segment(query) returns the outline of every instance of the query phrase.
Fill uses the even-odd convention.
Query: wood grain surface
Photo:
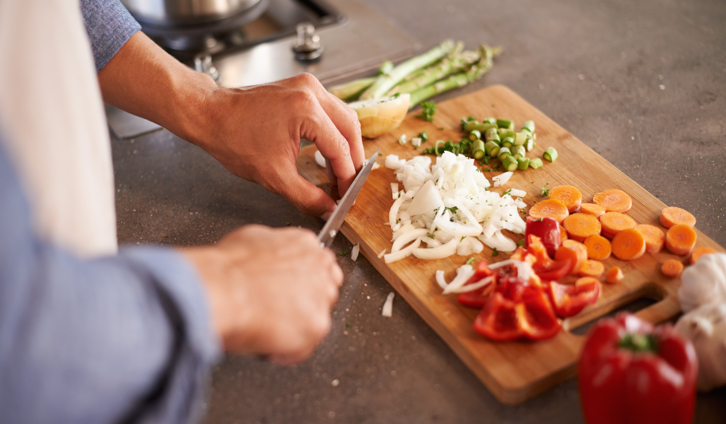
[[[472,330],[472,322],[479,311],[461,306],[454,295],[442,295],[434,276],[437,269],[445,270],[448,282],[454,277],[456,268],[465,263],[469,257],[454,255],[446,259],[429,261],[410,257],[387,265],[378,255],[382,251],[391,252],[391,227],[385,225],[392,202],[390,183],[396,182],[393,171],[383,167],[385,156],[392,154],[408,159],[420,154],[422,148],[431,146],[439,139],[457,141],[461,138],[459,123],[462,117],[472,115],[480,120],[489,116],[514,120],[517,129],[527,119],[536,123],[537,147],[526,156],[539,158],[548,146],[557,148],[559,159],[536,170],[517,171],[506,185],[492,190],[501,193],[510,187],[528,191],[523,200],[530,206],[543,198],[540,190],[546,182],[549,187],[566,184],[577,187],[583,193],[583,202],[591,202],[594,194],[609,188],[621,189],[633,197],[633,207],[627,214],[638,222],[659,226],[659,216],[664,204],[580,141],[505,86],[493,86],[482,90],[440,103],[433,123],[424,122],[410,113],[398,129],[377,139],[364,141],[366,157],[381,147],[380,168],[373,170],[349,213],[341,230],[351,243],[360,243],[361,252],[501,402],[508,404],[519,403],[574,375],[578,356],[584,338],[568,331],[644,296],[657,301],[637,314],[654,323],[666,320],[680,313],[677,296],[680,280],[664,278],[659,267],[665,259],[674,258],[685,262],[687,258],[674,255],[664,250],[657,254],[646,254],[637,260],[626,262],[612,257],[604,262],[606,271],[616,264],[624,271],[625,280],[615,285],[603,283],[600,299],[574,317],[564,320],[564,330],[552,339],[536,342],[492,342]],[[311,145],[302,149],[297,162],[298,170],[303,177],[321,187],[329,182],[324,169],[317,166],[314,158],[315,146]],[[397,141],[402,133],[409,139],[424,130],[429,132],[429,141],[416,151],[410,144],[400,145]],[[508,253],[492,257],[492,250],[487,247],[474,258],[494,262],[508,259]],[[707,246],[720,251],[725,250],[698,230],[697,246]],[[484,172],[488,180],[501,172]],[[510,234],[516,241],[523,236]]]

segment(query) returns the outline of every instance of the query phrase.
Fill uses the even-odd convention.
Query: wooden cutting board
[[[428,261],[410,257],[388,265],[377,255],[384,250],[391,252],[391,227],[385,225],[392,202],[390,183],[396,182],[394,172],[384,167],[385,155],[394,154],[407,160],[421,153],[409,144],[401,145],[396,141],[404,133],[409,140],[423,130],[429,131],[429,141],[421,147],[430,147],[439,139],[457,141],[462,137],[459,129],[461,117],[472,115],[480,119],[490,116],[514,120],[517,129],[527,119],[536,123],[537,145],[528,157],[541,157],[546,147],[554,146],[559,154],[559,159],[536,170],[518,171],[504,187],[492,189],[500,193],[510,187],[528,191],[524,200],[529,206],[543,199],[541,189],[546,182],[551,187],[567,184],[577,187],[583,193],[583,202],[591,202],[594,194],[611,187],[623,190],[633,198],[633,207],[627,214],[638,222],[659,226],[659,216],[664,204],[580,141],[505,86],[493,86],[477,92],[440,103],[433,123],[425,122],[410,113],[398,129],[377,139],[363,141],[367,157],[380,147],[383,155],[378,157],[379,169],[373,170],[349,213],[341,230],[351,243],[360,243],[362,253],[395,289],[444,340],[501,402],[508,404],[519,403],[574,375],[583,338],[568,331],[642,297],[658,301],[637,314],[654,323],[668,319],[680,313],[677,296],[680,280],[664,278],[658,269],[667,258],[686,259],[669,253],[647,254],[632,262],[621,261],[612,257],[605,262],[606,271],[616,264],[625,274],[625,280],[617,285],[603,284],[600,299],[574,317],[564,320],[564,330],[552,339],[536,342],[492,342],[472,330],[472,322],[479,311],[461,306],[454,295],[443,296],[434,278],[436,269],[446,270],[447,282],[453,278],[456,269],[470,258],[456,255],[440,260]],[[324,169],[317,166],[314,157],[315,145],[303,148],[297,162],[299,173],[318,186],[328,183]],[[501,253],[493,258],[491,249],[486,248],[474,258],[494,262],[506,259],[508,254]],[[698,246],[707,246],[720,251],[725,250],[698,230]],[[484,172],[488,180],[501,172]],[[523,236],[512,235],[516,241]]]

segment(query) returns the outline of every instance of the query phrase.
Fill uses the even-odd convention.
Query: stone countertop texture
[[[507,85],[668,205],[686,208],[698,218],[697,227],[721,245],[726,246],[726,31],[726,3],[722,0],[577,0],[487,0],[415,1],[365,0],[427,48],[446,38],[462,39],[470,48],[482,42],[505,47],[491,72],[475,84],[436,97],[436,102],[496,84]],[[395,297],[393,318],[383,318],[379,312],[391,287],[362,256],[353,263],[349,254],[338,259],[346,275],[330,335],[311,359],[294,367],[278,367],[252,357],[228,356],[215,368],[206,423],[582,423],[576,380],[572,379],[519,406],[502,406],[439,338],[400,297]],[[323,221],[302,215],[281,198],[233,176],[204,152],[163,130],[131,140],[113,140],[119,238],[122,244],[153,243],[185,246],[212,243],[236,227],[254,222],[276,227],[294,225],[319,231]],[[726,423],[726,387],[698,397],[695,423]],[[340,254],[352,247],[344,237],[338,237],[332,248]]]

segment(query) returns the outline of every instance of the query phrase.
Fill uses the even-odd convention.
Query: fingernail
[[[320,216],[323,220],[327,221],[330,217],[332,215],[333,211],[328,211],[326,212]]]

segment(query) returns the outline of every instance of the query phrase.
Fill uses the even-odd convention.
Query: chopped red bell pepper
[[[692,343],[680,336],[670,324],[655,327],[632,314],[622,313],[615,317],[601,320],[591,329],[581,352],[578,373],[579,386],[584,417],[588,424],[608,424],[612,423],[631,424],[653,423],[664,424],[684,424],[692,422],[695,397],[695,385],[697,373],[697,358]]]
[[[481,309],[484,305],[496,286],[496,278],[489,284],[488,284],[480,289],[462,293],[458,297],[458,302],[465,306],[475,308]],[[487,261],[481,260],[477,265],[474,275],[464,284],[466,285],[473,284],[480,281],[482,279],[496,274],[488,266]]]
[[[596,278],[590,277],[579,278],[574,284],[562,284],[552,281],[548,286],[548,292],[557,316],[564,318],[570,317],[578,314],[585,306],[596,302],[600,293],[600,283]]]
[[[560,330],[561,326],[546,295],[541,287],[530,284],[516,277],[504,277],[499,280],[494,293],[490,296],[481,312],[477,316],[474,322],[474,330],[492,340],[499,341],[509,341],[519,339],[541,340],[552,337]]]
[[[561,242],[561,229],[559,223],[555,220],[551,218],[542,218],[536,219],[531,217],[527,217],[525,233],[525,247],[529,247],[529,236],[532,235],[539,237],[550,257],[554,257],[555,253],[560,246]]]

